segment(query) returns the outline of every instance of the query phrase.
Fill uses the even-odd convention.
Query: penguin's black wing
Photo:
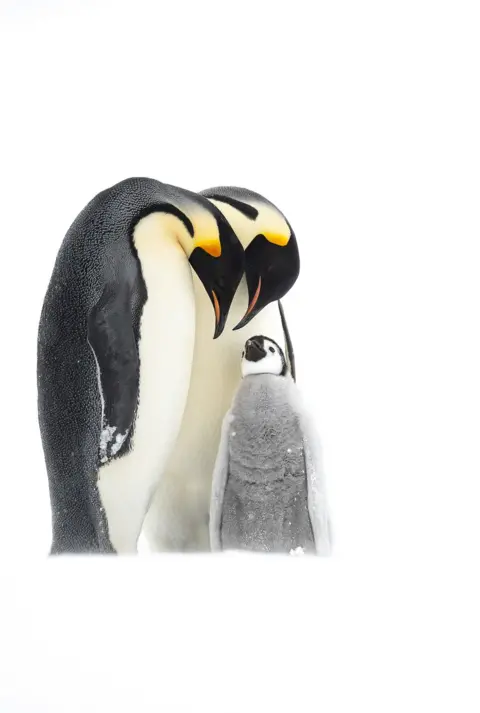
[[[105,463],[119,453],[133,425],[138,399],[139,369],[139,359],[132,322],[128,289],[109,284],[105,287],[99,300],[90,312],[88,319],[88,340],[96,359],[103,406],[102,428],[99,446],[100,462]]]

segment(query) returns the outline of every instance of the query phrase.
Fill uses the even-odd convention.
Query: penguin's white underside
[[[152,214],[139,223],[134,238],[147,291],[147,298],[141,318],[138,347],[140,363],[138,404],[130,452],[99,467],[98,486],[102,503],[107,517],[110,539],[114,548],[121,553],[134,553],[146,509],[161,475],[179,429],[187,397],[194,343],[195,302],[191,270],[182,248],[172,235],[162,235],[160,239],[162,215]]]

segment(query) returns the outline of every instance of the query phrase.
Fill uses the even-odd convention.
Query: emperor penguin
[[[214,472],[211,498],[210,533],[212,550],[244,550],[289,554],[306,553],[326,555],[331,554],[331,530],[319,441],[311,418],[307,414],[298,390],[288,371],[283,351],[274,339],[257,334],[246,341],[241,363],[242,381],[235,395],[231,409],[225,417]]]
[[[199,280],[194,277],[197,331],[194,352],[194,362],[187,402],[179,434],[145,520],[144,534],[149,551],[208,551],[210,547],[208,527],[212,476],[223,419],[230,406],[241,379],[238,355],[248,337],[258,333],[270,334],[287,354],[289,370],[294,374],[294,352],[284,312],[279,300],[290,290],[299,275],[300,261],[296,236],[286,217],[275,205],[259,194],[243,188],[217,187],[200,193],[226,217],[245,250],[245,272],[232,303],[225,330],[221,338],[215,341],[207,338],[210,313],[208,302]]]
[[[91,552],[134,553],[148,506],[178,434],[187,397],[194,356],[195,333],[209,328],[208,340],[221,335],[232,300],[244,270],[244,249],[223,214],[203,196],[147,178],[129,178],[99,193],[74,220],[60,247],[42,308],[38,337],[37,368],[39,422],[49,482],[52,516],[52,554]],[[192,275],[197,277],[211,309],[210,317],[196,327],[195,294]]]

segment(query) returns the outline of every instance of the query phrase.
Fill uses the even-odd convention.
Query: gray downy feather
[[[327,502],[320,441],[312,418],[307,412],[297,387],[290,376],[280,377],[268,374],[249,376],[243,379],[235,397],[231,409],[224,419],[219,448],[213,476],[210,521],[211,548],[214,552],[223,549],[225,538],[227,547],[234,548],[236,541],[247,549],[259,549],[263,551],[286,551],[300,541],[307,552],[310,548],[320,555],[330,555],[332,542],[330,519]],[[224,520],[227,524],[224,534],[222,527]]]

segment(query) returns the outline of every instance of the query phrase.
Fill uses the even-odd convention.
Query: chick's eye
[[[275,352],[275,349],[273,347],[269,347],[269,351],[273,353]]]

